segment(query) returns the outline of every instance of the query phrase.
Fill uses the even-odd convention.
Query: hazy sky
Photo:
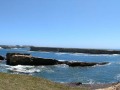
[[[26,45],[48,46],[59,47],[68,47],[89,48],[113,48],[120,49],[120,0],[0,0],[0,44],[17,45],[15,44]]]

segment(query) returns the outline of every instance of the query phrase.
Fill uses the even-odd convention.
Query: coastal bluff
[[[80,53],[93,54],[120,54],[120,50],[116,50],[102,49],[88,49],[74,48],[64,48],[50,47],[36,47],[32,46],[31,48],[30,46],[30,51],[40,51],[53,52],[62,52],[75,53]]]

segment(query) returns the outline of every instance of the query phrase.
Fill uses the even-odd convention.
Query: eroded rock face
[[[0,55],[0,60],[4,60],[5,58],[4,57]]]

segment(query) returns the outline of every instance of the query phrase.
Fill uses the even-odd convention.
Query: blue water
[[[33,56],[47,58],[51,58],[59,60],[77,61],[94,62],[109,62],[109,64],[101,66],[85,67],[70,67],[66,65],[61,65],[43,66],[21,66],[23,65],[12,66],[6,65],[6,61],[2,61],[0,64],[0,72],[12,73],[17,74],[24,74],[33,75],[33,76],[46,78],[53,81],[58,82],[74,82],[91,83],[91,84],[98,83],[111,83],[120,81],[120,55],[99,55],[89,54],[71,53],[60,53],[50,52],[46,52],[28,51],[30,50],[25,48],[23,49],[0,49],[0,55],[1,55],[5,56],[7,52],[16,52],[25,53],[29,53]]]

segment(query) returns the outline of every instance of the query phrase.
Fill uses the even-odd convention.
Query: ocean
[[[20,49],[14,48],[16,49],[0,49],[0,55],[1,55],[5,56],[9,51],[9,53],[12,52],[27,53],[31,54],[33,56],[37,57],[50,58],[59,60],[76,61],[93,62],[109,62],[109,64],[103,65],[98,65],[90,67],[70,67],[67,65],[61,64],[63,65],[59,65],[41,66],[25,66],[21,65],[13,66],[6,65],[6,60],[0,62],[0,72],[3,72],[13,74],[22,74],[31,75],[37,77],[42,77],[55,82],[65,83],[74,82],[81,82],[85,84],[93,84],[108,83],[112,83],[120,81],[120,55],[115,54],[111,55],[104,54],[100,55],[92,54],[74,53],[61,53],[51,52],[33,51],[29,51],[29,48],[18,48]]]

